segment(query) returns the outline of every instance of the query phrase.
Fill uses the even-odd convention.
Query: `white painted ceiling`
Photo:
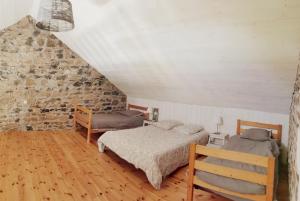
[[[288,114],[300,49],[300,0],[292,0],[175,0],[72,0],[75,18],[76,28],[72,32],[56,34],[59,38],[107,77],[130,97],[135,97],[212,106],[244,108],[248,109]],[[24,10],[12,0],[1,0],[1,12],[0,26],[10,23],[28,10],[30,3],[34,2],[31,14],[36,17],[38,0],[21,0]],[[12,12],[4,7],[6,4]],[[14,11],[13,6],[19,7]],[[7,14],[8,18],[3,20]],[[6,14],[2,13],[4,9]]]
[[[32,13],[32,9],[33,1],[35,0],[0,0],[0,29],[2,29],[15,23],[26,15],[28,15],[31,11]]]

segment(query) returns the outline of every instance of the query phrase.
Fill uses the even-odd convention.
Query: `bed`
[[[147,112],[148,108],[140,106],[129,104],[128,106],[128,110],[124,111],[118,111],[110,113],[93,114],[92,110],[80,105],[76,105],[74,115],[74,128],[76,128],[78,124],[87,129],[87,143],[90,143],[92,133],[102,133],[108,131],[124,129],[133,128],[138,127],[143,125],[143,121],[149,117],[149,113]]]
[[[204,130],[188,135],[179,132],[174,129],[169,129],[161,128],[151,125],[143,127],[117,131],[111,131],[107,132],[100,137],[98,141],[99,151],[104,153],[104,148],[107,147],[128,162],[132,164],[137,168],[145,172],[148,180],[155,189],[159,189],[164,178],[180,167],[188,164],[189,144],[194,143],[206,145],[208,141],[208,133]]]
[[[188,201],[192,201],[194,188],[199,187],[204,190],[211,191],[236,201],[252,200],[255,201],[273,201],[276,190],[277,183],[276,168],[276,163],[279,152],[278,144],[280,144],[281,139],[282,125],[268,124],[238,120],[237,125],[237,135],[232,137],[226,145],[221,149],[211,148],[194,144],[190,146],[189,172],[188,185]],[[255,131],[263,131],[260,129],[267,129],[271,132],[272,139],[263,141],[254,140],[243,136],[247,130],[241,127],[260,128]],[[205,160],[201,157],[198,156],[205,156]]]

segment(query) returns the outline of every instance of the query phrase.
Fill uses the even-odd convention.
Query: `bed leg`
[[[272,157],[270,157],[268,163],[267,175],[268,175],[267,187],[266,192],[267,190],[267,199],[265,200],[269,201],[273,201],[274,193],[274,178],[275,170],[274,172],[275,168],[275,159]]]
[[[191,186],[188,186],[188,190],[187,201],[193,201],[193,190],[194,192],[193,186],[189,187]]]
[[[99,151],[102,153],[104,153],[105,149],[105,145],[102,143],[100,143],[99,147]]]
[[[89,144],[91,140],[91,133],[92,133],[90,128],[88,128],[87,139],[87,143]]]
[[[187,190],[188,188],[187,195],[187,201],[193,201],[194,185],[193,181],[194,177],[194,167],[196,156],[196,144],[192,144],[191,146],[190,144],[190,153],[189,160],[188,179],[187,184],[188,182]]]
[[[92,131],[92,110],[89,110],[88,115],[88,125],[87,129],[88,129],[87,139],[87,143],[89,144],[91,139]]]

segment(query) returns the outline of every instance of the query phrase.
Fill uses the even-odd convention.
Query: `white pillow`
[[[182,126],[178,126],[174,128],[173,127],[173,131],[175,131],[177,133],[188,135],[192,135],[201,131],[204,129],[203,126],[197,125],[180,125]]]
[[[167,130],[169,130],[177,126],[182,125],[183,125],[183,123],[175,120],[164,120],[162,121],[156,122],[152,124],[153,126]]]

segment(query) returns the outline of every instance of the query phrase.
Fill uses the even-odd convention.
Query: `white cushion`
[[[174,131],[181,134],[190,135],[197,133],[203,130],[204,128],[203,126],[199,125],[181,125],[179,126],[175,126],[177,127],[173,128],[173,132]]]
[[[162,121],[156,122],[152,124],[153,126],[167,130],[169,130],[177,126],[182,125],[183,125],[183,123],[175,120],[164,120]]]

